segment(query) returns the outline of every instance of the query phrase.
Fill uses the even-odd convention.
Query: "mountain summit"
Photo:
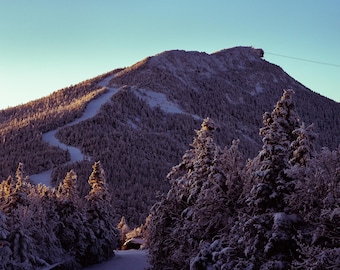
[[[83,194],[87,192],[85,183],[93,162],[100,160],[116,199],[115,206],[119,214],[124,215],[131,224],[139,224],[143,222],[150,206],[155,200],[156,191],[166,192],[169,186],[164,178],[174,164],[178,164],[182,155],[192,141],[194,130],[199,128],[204,118],[209,117],[215,121],[219,131],[216,135],[216,141],[220,146],[228,145],[234,139],[240,139],[240,148],[245,158],[252,157],[260,150],[262,144],[258,131],[262,124],[262,114],[266,111],[270,111],[285,89],[294,89],[297,111],[307,124],[314,122],[319,135],[318,147],[336,148],[340,141],[339,104],[310,90],[284,72],[280,67],[266,61],[263,57],[263,50],[250,47],[236,47],[209,54],[200,52],[176,50],[164,52],[145,59],[127,68],[115,70],[78,84],[55,92],[49,96],[20,106],[0,111],[0,126],[2,155],[0,159],[1,169],[0,175],[4,179],[15,172],[18,162],[24,162],[27,174],[36,174],[52,169],[52,182],[57,185],[72,168],[77,173]],[[79,148],[86,158],[70,164],[70,153],[43,140],[45,133],[56,129],[56,137],[63,144]],[[101,107],[94,117],[75,123],[90,101],[109,91],[113,91],[110,100]],[[72,122],[76,124],[66,125]]]

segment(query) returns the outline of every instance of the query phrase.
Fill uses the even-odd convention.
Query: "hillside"
[[[318,147],[326,146],[332,149],[336,148],[340,141],[340,104],[313,92],[292,78],[279,67],[264,60],[262,56],[263,51],[247,47],[237,47],[210,54],[200,52],[168,51],[145,59],[130,67],[113,71],[82,83],[58,91],[47,97],[13,108],[0,111],[1,155],[0,159],[2,180],[15,172],[18,162],[24,162],[27,174],[33,174],[53,168],[52,178],[54,183],[61,181],[70,169],[74,169],[81,183],[86,183],[93,161],[100,160],[104,168],[115,198],[115,207],[118,213],[125,216],[132,225],[143,223],[150,206],[154,203],[157,191],[163,192],[168,190],[169,185],[164,178],[174,164],[178,164],[182,155],[192,141],[193,136],[205,117],[211,117],[219,127],[219,131],[216,135],[216,142],[222,146],[229,145],[234,138],[240,138],[240,149],[245,158],[252,158],[260,149],[262,144],[258,131],[262,124],[262,114],[266,111],[271,111],[272,107],[282,94],[283,89],[294,89],[298,114],[307,124],[314,123],[319,134]],[[71,127],[63,127],[56,135],[65,144],[81,148],[90,159],[64,166],[69,157],[68,153],[48,144],[42,140],[42,134],[48,131],[65,125],[81,115],[89,101],[107,90],[100,82],[113,76],[107,86],[120,89],[109,102],[104,105],[96,116]],[[88,192],[86,184],[80,186],[83,195]]]

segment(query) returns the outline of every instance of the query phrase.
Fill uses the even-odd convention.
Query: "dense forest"
[[[276,104],[274,111],[263,114],[263,127],[259,130],[263,143],[262,149],[256,157],[245,162],[238,149],[239,141],[235,139],[230,146],[222,149],[213,141],[217,126],[210,118],[205,119],[192,144],[191,149],[186,151],[180,164],[173,167],[167,177],[171,184],[170,191],[153,206],[148,224],[148,243],[153,269],[189,269],[193,270],[210,269],[286,270],[291,269],[340,269],[340,147],[332,151],[326,148],[318,152],[315,149],[316,134],[313,125],[307,125],[299,120],[295,109],[292,90],[287,90]]]
[[[0,111],[0,180],[6,180],[9,175],[14,175],[19,161],[24,164],[28,176],[52,169],[52,186],[57,188],[69,171],[74,170],[78,177],[78,187],[81,197],[86,196],[90,189],[87,180],[92,171],[93,163],[100,160],[107,177],[108,185],[111,190],[117,216],[124,216],[131,227],[138,226],[144,222],[152,205],[156,202],[156,193],[166,193],[171,185],[164,178],[174,165],[179,163],[184,152],[195,134],[194,130],[199,126],[206,117],[212,118],[220,130],[214,134],[214,141],[223,148],[231,143],[233,139],[239,140],[239,150],[245,159],[252,158],[261,150],[262,144],[258,131],[262,124],[261,114],[265,111],[269,111],[282,94],[282,89],[291,88],[296,92],[296,112],[308,123],[315,122],[315,132],[319,134],[315,144],[315,149],[320,152],[323,146],[333,150],[338,146],[340,139],[340,107],[338,103],[314,93],[289,76],[279,67],[266,61],[260,51],[250,47],[237,47],[210,54],[200,52],[168,51],[145,59],[130,67],[114,70],[76,85],[64,88],[38,100]],[[66,125],[81,116],[90,102],[108,90],[114,88],[118,90],[93,118],[71,126]],[[60,129],[56,135],[62,143],[79,148],[87,158],[75,163],[69,163],[70,153],[52,145],[43,140],[43,134],[56,128]],[[173,106],[177,110],[171,111],[163,103]]]
[[[286,90],[272,111],[263,114],[263,124],[259,132],[262,139],[262,148],[255,157],[246,160],[239,149],[241,141],[235,138],[229,146],[221,147],[215,142],[215,135],[221,132],[217,123],[210,118],[205,118],[193,141],[189,150],[185,151],[181,162],[170,170],[167,176],[170,190],[158,196],[141,227],[131,230],[125,218],[115,208],[117,188],[111,185],[102,164],[98,161],[91,165],[92,169],[86,178],[87,188],[81,191],[79,183],[85,180],[77,175],[77,166],[67,172],[56,188],[32,184],[24,169],[24,165],[20,162],[15,174],[0,182],[0,269],[37,269],[47,267],[58,269],[76,269],[110,259],[114,255],[113,250],[120,247],[128,237],[146,237],[152,269],[254,269],[281,269],[338,269],[340,262],[340,231],[338,225],[340,221],[340,146],[334,150],[326,148],[316,150],[316,143],[319,137],[313,124],[303,123],[297,113],[293,90]]]

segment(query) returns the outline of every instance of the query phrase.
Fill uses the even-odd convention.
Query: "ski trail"
[[[98,112],[102,105],[103,105],[109,101],[111,97],[120,90],[117,88],[108,88],[107,92],[89,102],[82,116],[67,124],[54,130],[47,132],[42,135],[42,140],[50,144],[50,145],[58,147],[70,153],[70,161],[65,164],[81,161],[85,159],[84,155],[79,148],[67,145],[61,142],[57,139],[55,135],[61,128],[75,125],[81,122],[89,119],[95,116]],[[30,179],[36,184],[41,183],[51,187],[51,177],[52,169],[51,169],[38,174],[30,175]],[[113,78],[110,76],[98,83],[98,86],[105,87],[109,82]]]

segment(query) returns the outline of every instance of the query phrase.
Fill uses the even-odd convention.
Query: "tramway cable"
[[[318,61],[307,59],[295,57],[285,55],[274,53],[269,52],[265,52],[265,54],[267,54],[281,57],[288,58],[292,59],[297,60],[319,64],[331,66],[336,67],[340,67],[340,65],[336,64],[329,63]]]

